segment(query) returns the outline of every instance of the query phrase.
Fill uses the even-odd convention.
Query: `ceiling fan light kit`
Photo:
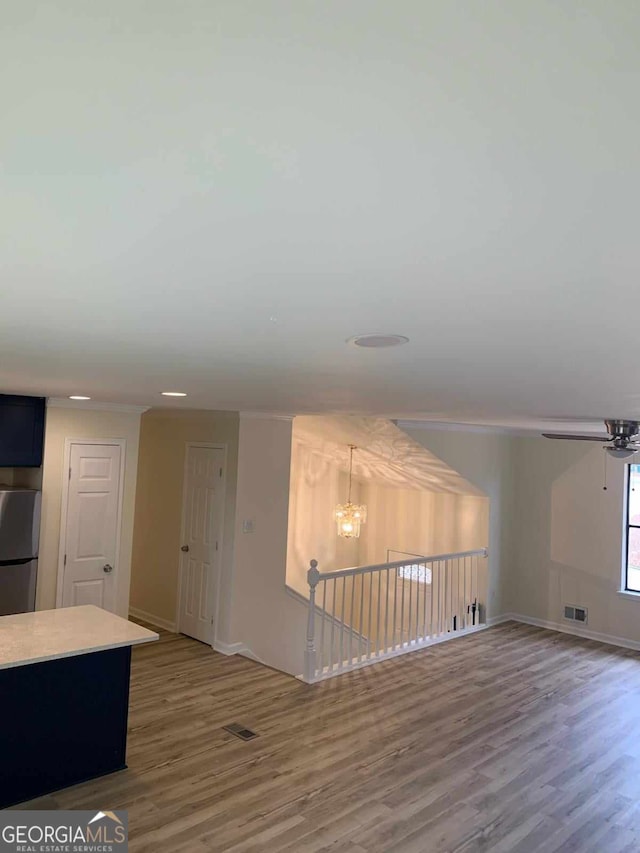
[[[623,460],[628,459],[640,450],[640,421],[617,419],[604,420],[608,435],[604,436],[543,433],[544,437],[557,440],[590,441],[605,443],[604,449],[611,457]]]

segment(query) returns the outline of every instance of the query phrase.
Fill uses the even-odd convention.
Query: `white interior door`
[[[102,444],[71,443],[69,455],[68,492],[64,540],[62,606],[93,604],[113,612],[116,606],[118,527],[119,523],[121,462],[123,449],[120,445]]]
[[[192,445],[187,445],[187,454],[183,495],[183,524],[181,550],[180,597],[178,619],[178,628],[180,632],[211,645],[214,638],[214,621],[220,562],[220,541],[224,508],[223,477],[224,449]]]

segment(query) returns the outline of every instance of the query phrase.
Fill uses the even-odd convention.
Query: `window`
[[[414,564],[412,565],[406,565],[398,568],[398,574],[401,578],[414,581],[425,584],[431,584],[432,578],[432,570],[423,564]],[[640,577],[640,563],[639,565],[639,579]]]
[[[640,464],[629,465],[627,481],[627,507],[626,530],[626,559],[625,588],[633,592],[640,592]]]

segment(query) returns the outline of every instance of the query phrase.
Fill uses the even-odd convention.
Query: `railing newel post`
[[[320,573],[317,568],[318,564],[316,559],[310,561],[310,567],[307,573],[307,580],[310,588],[309,595],[309,604],[305,653],[304,659],[305,671],[305,682],[310,683],[316,680],[317,652],[315,644],[315,602],[316,588],[320,578]]]

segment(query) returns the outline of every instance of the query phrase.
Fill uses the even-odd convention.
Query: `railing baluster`
[[[466,630],[467,626],[467,559],[465,556],[463,566],[464,575],[463,578],[463,602],[462,606],[463,614],[463,626]]]
[[[463,608],[461,602],[463,595],[462,586],[463,588],[463,582],[462,577],[459,572],[458,579],[457,605],[458,615],[458,629],[461,630],[462,628],[462,610]],[[464,574],[464,560],[463,562],[462,570]]]
[[[449,573],[449,609],[447,629],[448,633],[451,633],[453,629],[454,601],[454,590],[455,576],[454,561],[451,559]]]
[[[449,607],[448,632],[452,632],[453,628],[454,608],[454,603],[455,599],[454,595],[455,589],[456,569],[456,565],[452,559],[450,569],[450,584]]]
[[[448,632],[451,633],[453,629],[454,607],[455,595],[454,597],[455,590],[456,568],[456,563],[453,559],[450,564],[450,577],[449,600]]]
[[[318,670],[321,675],[323,673],[325,652],[324,651],[325,633],[326,611],[326,594],[327,580],[321,580],[323,590],[322,599],[322,615],[321,630],[318,659]]]
[[[465,592],[464,597],[465,601],[464,606],[464,613],[465,627],[469,628],[471,615],[470,610],[470,606],[472,599],[471,581],[472,569],[472,561],[465,564],[464,588]]]
[[[421,567],[419,564],[416,570],[415,595],[416,599],[415,624],[414,638],[415,642],[419,641],[421,635],[420,624],[420,597],[421,589],[424,585],[423,580],[420,580]]]
[[[424,594],[423,609],[423,630],[422,635],[424,640],[428,636],[427,627],[427,593],[431,586],[427,582],[427,577],[428,567],[426,563],[424,564],[425,574]]]
[[[353,624],[354,620],[355,592],[355,584],[356,576],[352,574],[351,581],[351,595],[350,618],[350,627],[348,649],[348,663],[351,664],[353,660],[352,653],[353,634],[354,630]]]
[[[397,612],[397,592],[398,570],[397,568],[394,568],[394,586],[393,609],[393,620],[392,643],[392,649],[396,649],[396,634]]]
[[[414,642],[417,643],[420,638],[420,570],[419,572],[420,567],[418,565],[416,577],[414,584],[416,592],[416,624],[414,632]]]
[[[346,577],[343,577],[342,590],[341,626],[340,631],[340,643],[339,650],[340,656],[338,664],[339,670],[342,670],[344,665],[344,651],[343,647],[344,643],[345,619],[345,606],[346,584]]]
[[[436,616],[435,635],[439,636],[441,632],[440,630],[441,624],[441,607],[442,585],[443,572],[442,571],[442,562],[438,560],[438,585],[436,599]]]
[[[411,631],[412,627],[412,609],[413,587],[413,580],[411,576],[409,580],[409,595],[408,618],[408,627],[407,640],[410,644],[412,641],[412,635]],[[405,579],[405,584],[407,582]]]
[[[477,560],[474,568],[473,575],[474,585],[473,600],[476,601],[478,600],[478,574],[477,570],[478,566]],[[473,624],[477,624],[478,611],[476,609],[474,616]]]
[[[439,628],[438,633],[439,637],[444,631],[445,617],[444,615],[446,596],[446,561],[442,561],[440,565],[440,579],[439,602]]]
[[[369,583],[369,603],[368,614],[367,633],[366,660],[370,658],[372,626],[371,622],[372,616],[372,600],[373,578],[373,573],[368,573]]]
[[[334,633],[336,618],[336,598],[337,578],[333,578],[332,599],[331,640],[330,638],[330,671],[333,672],[334,666],[334,652],[335,648],[334,643]]]
[[[364,625],[363,626],[364,604],[364,594],[365,574],[360,575],[360,610],[358,644],[358,661],[361,662],[362,658],[362,644]]]
[[[434,601],[435,595],[436,573],[436,567],[435,563],[431,563],[431,578],[430,601],[430,612],[429,635],[432,639],[434,635]]]
[[[456,627],[458,627],[458,621],[457,617],[458,611],[458,606],[457,602],[458,598],[458,588],[459,566],[459,557],[456,561],[455,573],[453,570],[453,563],[452,566],[452,581],[451,604],[451,612],[450,623],[451,621],[450,629],[453,630],[453,622],[455,617],[456,623]]]
[[[426,633],[426,601],[427,585],[427,570],[426,563],[422,564],[421,563],[424,574],[423,592],[422,613],[422,628],[420,632],[420,638],[424,640]]]
[[[381,638],[380,625],[381,597],[381,583],[382,573],[381,570],[378,574],[378,585],[377,608],[376,633],[376,656],[380,656],[380,642]]]
[[[401,604],[400,627],[400,646],[404,645],[404,626],[405,604],[405,579],[401,576]]]
[[[388,644],[389,607],[389,598],[390,594],[389,577],[389,568],[386,571],[385,606],[384,636],[384,653],[387,654]]]
[[[416,603],[417,625],[418,623],[417,634],[418,640],[424,639],[424,606],[427,587],[427,571],[424,564],[420,563],[418,570],[418,578],[421,572],[423,573],[422,583],[418,583],[416,590]],[[422,604],[420,604],[420,590],[422,590]]]

